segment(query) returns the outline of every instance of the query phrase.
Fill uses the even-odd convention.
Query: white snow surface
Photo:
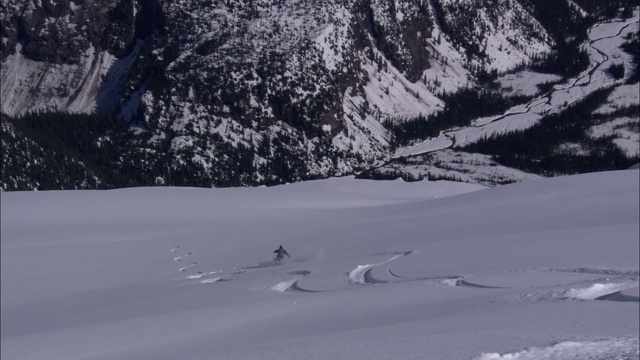
[[[547,83],[557,82],[562,79],[558,75],[538,73],[530,71],[523,71],[518,73],[508,74],[501,76],[498,80],[503,91],[504,91],[509,95],[532,96],[537,95],[540,91],[537,85]]]
[[[633,84],[631,85],[623,85],[615,88],[609,97],[607,103],[606,103],[596,111],[596,113],[603,114],[607,114],[612,113],[621,108],[632,106],[638,106],[640,102],[639,88],[639,84]]]
[[[400,164],[386,164],[377,168],[380,173],[386,172],[392,174],[400,172],[411,174],[414,179],[427,178],[439,178],[456,179],[463,182],[491,186],[513,182],[517,182],[535,179],[540,176],[501,165],[487,155],[476,153],[470,153],[448,149],[430,153],[427,158],[408,158]]]
[[[535,180],[491,188],[448,182],[371,181],[340,178],[270,187],[215,189],[175,188],[135,188],[105,191],[8,192],[1,197],[1,358],[22,360],[187,359],[638,359],[639,170],[628,170]],[[273,262],[273,251],[282,244],[292,257]]]
[[[637,125],[640,121],[638,118],[626,117],[618,118],[603,124],[591,127],[589,130],[592,137],[596,138],[614,135],[613,142],[629,156],[637,156],[640,152],[640,134],[634,130],[633,125]]]

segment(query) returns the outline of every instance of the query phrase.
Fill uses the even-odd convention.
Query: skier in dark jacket
[[[286,250],[281,245],[278,249],[273,252],[277,254],[274,260],[281,261],[284,257],[285,254],[288,257],[290,257]]]

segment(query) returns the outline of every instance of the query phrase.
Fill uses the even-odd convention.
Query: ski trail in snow
[[[180,267],[178,271],[182,272],[186,272],[188,268],[192,267],[198,264],[200,262],[196,261],[191,261],[188,265]],[[192,252],[188,252],[184,255],[178,256],[173,258],[173,261],[179,262],[183,262],[183,258],[193,255],[193,253]],[[172,252],[179,249],[179,247],[174,247],[174,249],[172,249]]]
[[[201,263],[198,261],[190,261],[189,263],[178,268],[178,271],[182,273],[192,273],[184,277],[188,280],[198,280],[198,283],[207,284],[231,280],[232,276],[243,274],[253,270],[262,269],[282,265],[283,263],[279,261],[267,261],[261,262],[256,265],[252,266],[237,267],[227,271],[220,270],[214,271],[190,270],[193,267]],[[183,249],[181,245],[174,245],[170,251],[174,254],[173,261],[181,263],[185,262],[186,258],[194,255],[194,253],[189,251],[181,255],[175,254],[179,251]],[[310,272],[303,270],[293,274],[298,276],[302,275],[306,277]],[[300,288],[296,285],[291,288],[300,291],[307,291],[307,290]]]
[[[228,281],[228,279],[226,279],[222,276],[217,276],[219,277],[215,277],[201,280],[199,283],[206,284],[215,283],[224,281]]]
[[[541,267],[537,267],[532,269],[523,269],[522,271],[554,272],[561,273],[567,273],[588,274],[599,275],[613,277],[619,277],[640,278],[640,271],[637,269],[616,269],[594,268],[559,268]]]
[[[388,266],[386,269],[387,273],[393,277],[400,279],[406,279],[406,277],[402,276],[400,276],[391,271],[391,270]]]
[[[190,268],[195,266],[199,264],[199,261],[190,261],[187,265],[179,267],[178,270],[180,273],[188,272]],[[190,279],[198,279],[206,276],[213,273],[206,273],[202,271],[192,271],[194,275],[189,275],[185,278]],[[185,254],[173,257],[172,261],[183,263],[185,258],[193,255],[193,252],[186,252]],[[179,245],[176,245],[171,249],[171,253],[175,253],[183,248]]]
[[[291,287],[296,283],[297,283],[298,279],[294,277],[294,279],[283,281],[271,287],[271,290],[278,292],[282,292],[291,291]]]
[[[621,291],[639,287],[639,282],[631,282],[611,283],[596,283],[584,288],[572,288],[565,292],[565,296],[570,299],[585,300],[607,300],[616,299],[615,294],[623,295]]]
[[[271,287],[271,290],[277,292],[306,292],[308,293],[323,292],[318,290],[312,290],[303,288],[299,285],[299,281],[303,278],[311,274],[311,271],[305,270],[289,271],[286,274],[295,276],[293,278],[288,280],[284,280]]]
[[[544,287],[536,287],[542,289],[534,292],[529,292],[519,295],[519,300],[531,302],[540,301],[607,301],[630,302],[639,302],[640,298],[639,292],[640,282],[640,277],[637,269],[607,269],[585,268],[536,268],[532,269],[519,270],[526,272],[553,273],[564,275],[585,275],[589,277],[580,280],[576,279],[571,283],[558,283]]]
[[[483,285],[475,283],[469,282],[463,279],[458,279],[455,284],[455,286],[462,287],[474,288],[483,289],[500,289],[504,287],[493,286]]]
[[[184,255],[176,257],[172,260],[177,261],[182,261],[182,258],[187,257],[192,255],[194,253],[189,252]]]
[[[214,274],[217,272],[211,272],[205,273],[201,271],[198,271],[192,275],[187,276],[186,278],[189,279],[200,279],[208,275]]]
[[[283,264],[281,261],[271,260],[273,261],[267,261],[261,262],[257,265],[251,266],[247,266],[234,269],[235,270],[247,270],[258,269],[275,266],[279,266]]]
[[[456,287],[460,287],[480,289],[502,289],[505,287],[496,286],[484,285],[467,281],[461,276],[451,276],[438,279],[438,283],[449,286]]]
[[[371,270],[375,267],[383,264],[386,262],[381,262],[383,263],[372,264],[357,266],[356,268],[349,272],[349,278],[353,283],[362,284],[368,284],[385,283],[388,281],[377,280],[370,275]]]
[[[189,265],[179,268],[180,273],[181,272],[184,272],[189,268],[198,264],[198,262],[197,261],[193,261],[195,262],[191,262]]]
[[[376,284],[387,283],[390,281],[381,280],[374,278],[371,273],[372,270],[377,267],[393,261],[399,258],[407,256],[413,253],[413,251],[405,251],[407,252],[395,253],[390,253],[395,255],[388,260],[377,263],[363,265],[359,265],[348,273],[348,277],[351,282],[357,284]],[[387,268],[387,273],[391,272]],[[397,277],[395,274],[391,276]]]
[[[594,300],[607,301],[630,302],[640,302],[640,288],[638,286],[625,289],[609,294],[598,297]]]
[[[633,269],[627,270],[611,269],[573,268],[564,269],[544,268],[534,268],[509,271],[498,274],[477,275],[479,281],[471,281],[462,276],[451,276],[439,279],[439,283],[447,286],[483,289],[518,289],[526,292],[519,298],[528,301],[548,301],[589,300],[623,301],[627,302],[638,301],[638,291],[639,281],[638,270]],[[424,280],[433,280],[437,278],[424,278]],[[533,293],[530,289],[537,289]]]

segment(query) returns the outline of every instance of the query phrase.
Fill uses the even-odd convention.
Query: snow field
[[[630,359],[638,353],[638,170],[630,170],[530,181],[487,189],[474,185],[445,182],[370,181],[341,178],[271,187],[226,189],[148,188],[96,191],[14,192],[1,195],[2,359],[331,359],[408,359],[565,358]],[[292,256],[281,262],[272,260],[273,250],[282,244]]]

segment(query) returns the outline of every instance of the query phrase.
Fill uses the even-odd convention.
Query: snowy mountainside
[[[511,69],[517,64],[528,62],[531,58],[549,51],[549,46],[553,44],[552,38],[538,21],[531,16],[530,9],[525,8],[519,1],[491,1],[477,0],[467,1],[445,0],[434,0],[440,3],[442,14],[440,23],[449,34],[458,48],[460,53],[467,55],[467,60],[478,66],[483,66],[485,70],[491,70],[506,71]]]
[[[486,64],[488,69],[506,70],[522,62],[529,55],[546,53],[552,44],[539,24],[514,0],[502,2],[471,1],[464,6],[480,7],[472,19],[481,31],[456,33],[467,13],[449,3],[434,1],[340,1],[164,2],[124,1],[111,2],[92,13],[90,3],[7,2],[8,13],[3,14],[2,111],[10,116],[47,110],[87,113],[113,110],[141,130],[134,146],[147,154],[154,167],[168,167],[170,173],[158,173],[158,183],[171,183],[179,171],[197,172],[206,184],[259,183],[352,173],[388,156],[391,137],[381,122],[432,113],[443,106],[439,94],[453,91],[474,81],[471,70]],[[218,168],[229,168],[238,157],[249,158],[247,166],[229,179],[216,172]],[[538,30],[534,45],[523,55],[521,42],[506,41],[504,33],[515,39],[530,39],[531,28]],[[159,164],[159,153],[170,152],[170,164]],[[51,49],[52,40],[66,40],[64,46]],[[478,42],[484,45],[480,54],[469,48]],[[486,61],[479,58],[483,54],[490,54]],[[107,24],[105,19],[117,19]]]
[[[524,180],[538,175],[551,176],[593,171],[594,167],[601,170],[616,168],[625,169],[638,161],[640,154],[640,143],[637,135],[640,122],[640,101],[637,48],[640,25],[640,10],[636,9],[633,15],[595,24],[587,32],[588,40],[581,45],[582,51],[588,55],[588,66],[574,77],[564,78],[554,75],[525,71],[498,77],[497,82],[505,95],[527,98],[527,103],[519,103],[494,115],[472,118],[468,125],[448,129],[435,136],[399,148],[393,159],[383,165],[362,173],[361,177],[392,178],[400,176],[406,179],[439,178],[476,182],[487,185]]]
[[[119,142],[119,154],[113,156],[113,173],[122,173],[124,169],[145,169],[130,185],[230,186],[279,183],[357,173],[386,161],[399,151],[396,136],[389,127],[437,114],[447,107],[448,96],[462,90],[482,88],[486,79],[508,72],[515,72],[536,61],[554,56],[558,31],[540,16],[538,0],[427,0],[217,1],[113,1],[95,11],[90,3],[61,2],[55,5],[33,0],[25,4],[12,0],[3,14],[2,91],[2,112],[15,118],[33,111],[59,111],[71,113],[107,113],[131,125],[127,141]],[[70,40],[55,53],[49,45],[65,37]],[[513,96],[506,89],[492,93],[495,98]],[[586,18],[589,11],[573,11]]]

